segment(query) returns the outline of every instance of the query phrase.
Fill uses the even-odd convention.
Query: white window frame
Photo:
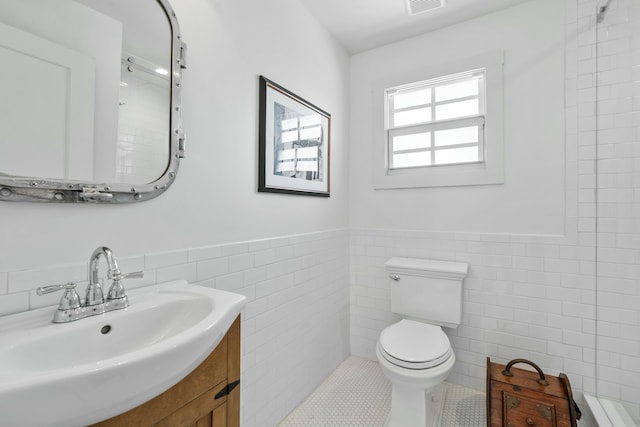
[[[503,100],[503,73],[504,53],[500,51],[480,55],[445,64],[434,64],[427,70],[398,71],[395,75],[374,85],[374,92],[379,94],[374,105],[375,122],[374,137],[374,167],[373,186],[377,189],[480,185],[500,184],[504,183]],[[407,87],[414,82],[434,81],[440,77],[462,74],[475,70],[484,70],[484,113],[481,118],[474,116],[464,119],[453,119],[449,121],[469,120],[483,123],[482,141],[483,161],[475,162],[390,169],[389,118],[387,107],[387,89]],[[433,129],[437,127],[446,128],[448,120],[407,127],[427,126]],[[400,127],[397,132],[403,132]]]
[[[484,147],[485,100],[485,69],[480,69],[448,76],[441,78],[390,88],[385,91],[386,103],[385,108],[386,130],[386,141],[388,152],[388,166],[389,170],[404,169],[408,167],[395,167],[392,163],[394,153],[398,153],[393,146],[394,137],[413,134],[426,133],[430,135],[431,144],[427,147],[403,150],[405,153],[416,152],[428,152],[430,157],[430,164],[413,167],[424,167],[449,166],[455,163],[436,163],[436,151],[457,148],[475,147],[478,151],[478,160],[473,162],[459,162],[464,164],[483,162],[485,158]],[[430,108],[430,120],[415,124],[396,126],[393,119],[396,111],[394,103],[396,93],[417,89],[427,89],[430,93],[430,103],[403,108],[405,112],[425,107]],[[478,96],[440,101],[436,101],[436,89],[441,86],[474,78],[483,81],[479,85]],[[439,146],[435,144],[434,133],[441,130],[457,129],[474,125],[478,127],[477,142],[461,144]],[[479,111],[477,115],[467,116],[442,120],[437,120],[437,107],[471,99],[477,99]]]

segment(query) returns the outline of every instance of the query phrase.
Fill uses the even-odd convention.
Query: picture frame
[[[265,192],[330,197],[330,137],[331,115],[309,102],[263,76],[259,76],[259,173],[258,192]]]

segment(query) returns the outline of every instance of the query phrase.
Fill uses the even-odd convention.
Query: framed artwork
[[[259,111],[259,180],[258,191],[328,197],[330,193],[329,181],[330,175],[329,161],[330,157],[330,129],[331,115],[263,76],[260,76]]]

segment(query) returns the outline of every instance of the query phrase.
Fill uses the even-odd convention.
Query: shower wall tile
[[[640,420],[640,341],[640,315],[637,308],[640,304],[640,223],[637,219],[640,208],[640,200],[638,191],[640,171],[640,121],[634,115],[639,105],[635,99],[634,87],[640,87],[640,56],[636,54],[640,38],[640,8],[636,0],[613,0],[598,27],[594,56],[597,60],[597,125],[596,139],[598,144],[597,181],[597,265],[597,309],[594,328],[598,336],[598,344],[594,356],[598,366],[597,391],[602,397],[620,400],[633,418]],[[584,8],[596,7],[597,2],[585,3]]]

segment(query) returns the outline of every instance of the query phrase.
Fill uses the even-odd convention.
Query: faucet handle
[[[110,279],[116,280],[118,281],[128,277],[135,278],[142,278],[144,275],[144,271],[139,271],[128,273],[122,273],[118,270],[114,273],[110,273],[108,277]]]
[[[60,290],[65,289],[74,289],[76,288],[76,284],[72,282],[67,282],[69,283],[63,284],[53,285],[41,287],[38,287],[36,290],[37,295],[41,296],[47,294]]]
[[[42,287],[37,288],[36,291],[37,295],[41,296],[47,294],[60,290],[65,290],[59,304],[58,310],[64,310],[75,309],[80,307],[80,299],[76,291],[76,283],[70,282],[65,284],[53,285]]]
[[[135,271],[137,272],[132,272],[119,275],[122,276],[119,278],[129,278],[127,277],[134,278],[143,278],[144,276],[144,271]]]
[[[141,278],[144,276],[144,272],[140,271],[128,273],[120,273],[118,269],[118,272],[111,277],[113,280],[112,284],[108,291],[107,300],[111,301],[116,300],[121,300],[124,307],[128,306],[127,298],[125,292],[124,286],[122,284],[122,279],[129,277],[134,278]]]

